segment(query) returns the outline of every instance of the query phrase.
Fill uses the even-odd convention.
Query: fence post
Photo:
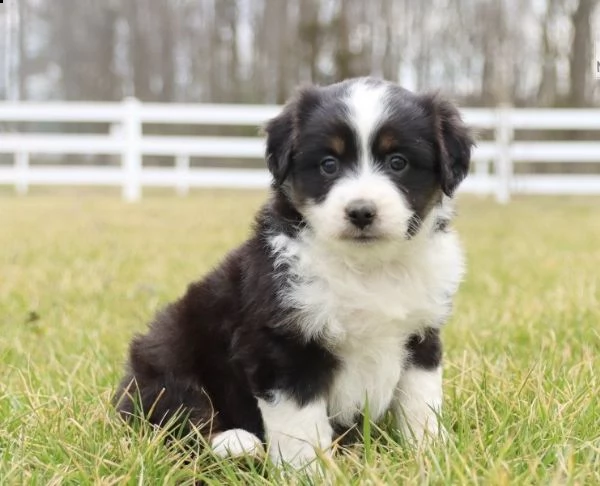
[[[27,195],[29,188],[29,153],[20,151],[15,154],[15,163],[16,175],[15,190],[18,195]]]
[[[190,157],[186,155],[178,155],[176,158],[176,191],[179,196],[186,196],[189,192],[189,179]]]
[[[122,195],[125,200],[131,202],[138,201],[141,196],[141,179],[142,161],[141,148],[142,128],[140,112],[140,101],[131,97],[124,100],[124,117],[123,122],[124,136],[123,141],[124,143],[122,155],[123,182]]]
[[[513,137],[513,131],[510,117],[512,106],[505,104],[501,104],[496,111],[497,121],[495,133],[497,148],[497,156],[495,162],[495,170],[497,186],[496,189],[496,200],[502,204],[507,204],[510,200],[513,175],[513,165],[510,154],[511,145]]]

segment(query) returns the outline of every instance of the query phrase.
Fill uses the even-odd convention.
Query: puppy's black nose
[[[360,229],[363,229],[373,222],[376,216],[376,207],[374,203],[363,199],[359,199],[348,204],[345,209],[347,217],[351,223]]]

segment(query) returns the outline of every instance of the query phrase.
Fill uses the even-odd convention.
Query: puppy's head
[[[457,110],[451,103],[434,95],[418,95],[391,83],[362,77],[326,87],[312,87],[301,90],[285,107],[282,113],[267,124],[267,163],[273,176],[275,188],[284,192],[304,218],[317,237],[323,239],[366,244],[381,241],[411,239],[419,230],[420,226],[435,205],[441,202],[444,193],[450,198],[468,171],[473,141]]]

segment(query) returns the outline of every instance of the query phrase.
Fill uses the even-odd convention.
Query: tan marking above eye
[[[388,152],[397,145],[396,139],[390,134],[382,134],[379,138],[377,146],[380,152],[384,153]]]
[[[330,139],[330,144],[332,149],[336,154],[340,156],[344,153],[345,149],[345,145],[344,141],[341,137],[337,136],[335,136]]]

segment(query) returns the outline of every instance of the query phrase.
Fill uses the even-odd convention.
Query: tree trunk
[[[336,73],[336,80],[339,81],[349,78],[352,74],[352,70],[351,66],[352,62],[352,54],[350,48],[350,25],[348,1],[342,0],[337,20],[337,44],[338,48],[334,54],[335,69]]]
[[[588,87],[592,78],[592,74],[589,66],[592,54],[591,19],[597,0],[579,0],[578,5],[571,18],[573,29],[573,34],[569,59],[570,71],[570,80],[569,101],[571,106],[578,107],[586,107],[589,103],[589,91]]]
[[[542,22],[542,62],[540,83],[537,95],[537,103],[542,106],[552,106],[556,103],[558,78],[556,62],[558,55],[557,50],[550,37],[550,24],[554,21],[556,0],[550,0],[547,7],[547,11]]]
[[[18,98],[21,100],[28,100],[27,85],[27,81],[29,69],[29,62],[26,43],[27,24],[28,14],[28,4],[27,0],[21,0],[16,2],[16,6],[18,15],[18,88]]]

